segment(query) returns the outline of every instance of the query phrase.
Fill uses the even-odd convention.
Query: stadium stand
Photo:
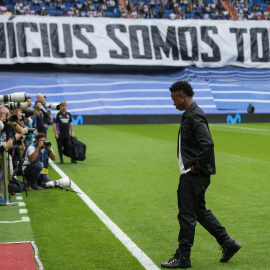
[[[167,115],[179,114],[174,107],[168,90],[172,83],[177,80],[188,80],[193,87],[195,92],[194,99],[202,108],[208,114],[241,113],[247,113],[247,108],[251,102],[254,105],[256,113],[270,113],[270,93],[269,89],[270,75],[268,69],[253,69],[231,68],[210,69],[186,68],[181,71],[167,74],[140,75],[128,74],[106,74],[106,79],[103,74],[97,74],[73,73],[71,77],[69,73],[50,73],[46,72],[38,73],[28,73],[20,72],[14,79],[14,73],[10,72],[1,72],[0,77],[1,93],[5,94],[24,91],[29,95],[35,98],[37,92],[41,91],[47,98],[48,103],[59,102],[63,100],[67,101],[70,112],[75,115]]]
[[[25,15],[56,16],[83,17],[104,17],[117,18],[150,19],[169,19],[173,20],[178,19],[190,19],[237,20],[270,20],[270,5],[268,0],[254,0],[252,4],[244,0],[232,0],[231,4],[226,0],[149,0],[86,0],[34,0],[30,1],[12,0],[0,0],[0,14],[9,15]]]

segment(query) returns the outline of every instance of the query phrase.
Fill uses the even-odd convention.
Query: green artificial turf
[[[0,243],[15,242],[33,241],[33,234],[30,222],[16,222],[22,220],[22,217],[27,217],[27,214],[21,214],[19,213],[19,209],[25,209],[25,206],[22,206],[24,207],[17,205],[13,206],[0,206]],[[12,197],[11,201],[16,201],[16,196],[15,196],[13,197]]]
[[[58,157],[56,163],[138,246],[159,266],[162,261],[166,261],[175,252],[179,228],[177,217],[177,202],[176,193],[179,176],[178,163],[176,153],[178,125],[115,125],[93,126],[75,126],[75,133],[78,139],[87,144],[87,159],[77,165],[70,164],[70,159],[65,157],[65,164],[60,166]],[[269,225],[270,200],[269,195],[270,158],[269,154],[270,124],[239,124],[235,125],[211,124],[210,127],[215,145],[217,174],[212,177],[212,182],[206,194],[207,207],[211,209],[231,236],[243,244],[243,247],[228,264],[220,264],[221,251],[214,238],[198,224],[191,258],[193,269],[251,269],[269,269],[270,238]],[[29,193],[29,197],[25,199],[31,220],[35,240],[40,252],[40,257],[46,269],[116,269],[144,269],[141,265],[111,232],[105,226],[75,193],[54,188],[48,190]],[[48,137],[53,144],[54,151],[58,152],[51,129]],[[50,178],[59,179],[58,175],[50,167]]]

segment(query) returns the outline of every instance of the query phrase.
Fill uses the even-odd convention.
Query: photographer
[[[8,150],[12,148],[13,146],[13,139],[15,135],[15,132],[22,134],[22,129],[16,122],[17,117],[13,119],[9,113],[9,109],[4,106],[3,106],[1,107],[0,108],[0,121],[5,124],[4,125],[3,129],[1,130],[0,137],[0,144],[1,142],[0,151],[0,171],[2,175],[4,169],[3,166],[3,162],[2,157],[4,151],[7,155],[8,167],[9,178],[10,180],[13,175],[13,166],[11,157],[8,153]],[[0,179],[0,196],[3,197],[4,191],[4,180],[1,176]]]
[[[52,117],[50,109],[46,108],[46,97],[42,94],[39,93],[37,96],[37,101],[40,101],[42,106],[42,109],[47,113],[44,113],[44,122],[47,126],[47,130],[48,129],[48,125],[49,125],[52,119]]]
[[[32,105],[32,98],[28,96],[27,98],[26,96],[26,101],[28,105],[28,107],[31,107]]]
[[[71,143],[71,138],[70,139],[69,129],[71,132],[71,137],[75,137],[74,136],[74,134],[72,122],[71,115],[67,110],[67,103],[63,100],[60,104],[60,111],[55,114],[53,121],[53,125],[56,141],[57,139],[58,151],[60,159],[60,164],[63,164],[63,160],[62,149],[63,145],[66,149],[68,149],[70,157],[71,157],[71,163],[76,164],[77,164],[76,159],[75,161],[73,147]]]
[[[27,126],[25,122],[27,122],[27,118],[26,120],[23,114],[21,116],[17,114],[18,117],[17,124],[23,128],[23,131],[27,129],[28,133],[23,132],[23,135],[19,134],[16,133],[14,142],[15,144],[15,148],[13,152],[12,159],[13,160],[14,172],[16,172],[16,175],[22,175],[22,165],[26,148],[33,143],[33,139],[36,133],[36,129],[32,128],[28,128],[32,125]]]
[[[44,121],[42,117],[41,116],[41,109],[38,105],[34,106],[33,123],[33,128],[36,128],[38,133],[43,133],[47,134],[44,132],[46,132],[46,128],[44,126]]]
[[[28,127],[26,125],[22,125],[21,121],[23,121],[24,120],[22,115],[22,111],[21,109],[17,109],[13,112],[15,113],[13,114],[17,116],[17,120],[16,122],[22,129],[22,133],[20,134],[24,134],[23,135],[28,133]]]
[[[47,174],[48,172],[49,158],[55,161],[56,157],[53,151],[49,142],[46,142],[46,134],[42,133],[36,134],[36,143],[30,145],[26,151],[25,160],[23,164],[23,168],[24,174],[28,182],[29,190],[43,190],[42,184],[51,181]]]
[[[40,129],[42,129],[42,131],[37,131],[40,132],[47,134],[48,125],[49,121],[49,114],[46,110],[42,104],[42,102],[38,100],[35,103],[35,107],[39,107],[40,109],[40,116],[37,118],[40,123],[39,126],[40,124]]]

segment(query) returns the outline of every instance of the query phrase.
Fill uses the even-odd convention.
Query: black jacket
[[[209,129],[207,120],[204,113],[200,107],[194,101],[190,106],[187,111],[185,111],[182,117],[181,126],[179,130],[181,133],[181,154],[183,162],[185,169],[187,169],[193,165],[195,171],[199,172],[204,175],[210,175],[215,174],[215,164],[214,149],[214,145],[211,134]],[[179,143],[179,133],[178,135],[178,142],[177,153],[178,155]]]

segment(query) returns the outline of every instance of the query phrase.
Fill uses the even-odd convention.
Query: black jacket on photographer
[[[215,168],[214,145],[211,134],[209,130],[208,123],[203,111],[197,105],[194,101],[187,110],[182,116],[181,126],[179,130],[178,136],[178,140],[177,155],[179,158],[179,134],[181,131],[181,149],[180,149],[183,162],[185,168],[189,168],[193,165],[196,172],[199,172],[204,175],[212,175],[216,172]]]

